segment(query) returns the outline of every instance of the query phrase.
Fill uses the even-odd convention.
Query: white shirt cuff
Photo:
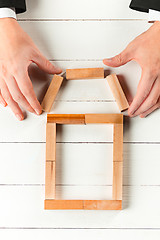
[[[156,11],[156,10],[149,9],[149,11],[148,22],[159,21],[160,21],[160,11]]]
[[[17,19],[16,16],[15,8],[0,8],[0,18],[9,18],[7,17]]]

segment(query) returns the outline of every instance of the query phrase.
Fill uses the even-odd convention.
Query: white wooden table
[[[125,117],[124,134],[124,156],[123,211],[87,211],[83,210],[73,211],[44,211],[45,150],[45,135],[46,113],[38,117],[27,113],[26,121],[18,122],[8,108],[0,107],[0,239],[6,239],[10,238],[17,239],[23,236],[23,239],[60,239],[91,239],[95,240],[102,239],[160,239],[160,110],[145,119],[136,118],[132,119]],[[134,95],[141,73],[139,65],[132,62],[118,69],[112,69],[103,65],[102,61],[103,57],[111,57],[118,53],[135,37],[149,27],[146,14],[133,11],[127,8],[131,0],[27,0],[28,12],[19,16],[19,23],[32,38],[36,44],[46,57],[64,69],[80,67],[96,67],[103,66],[109,72],[119,74],[122,84],[126,90],[130,101]],[[58,128],[57,145],[57,170],[56,183],[58,196],[62,198],[110,199],[112,183],[112,126],[66,126]],[[53,107],[52,113],[120,113],[106,82],[106,80],[69,81],[64,83]],[[52,76],[48,76],[33,66],[30,71],[36,93],[40,100]]]

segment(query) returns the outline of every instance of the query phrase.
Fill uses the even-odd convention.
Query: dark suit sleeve
[[[160,0],[132,0],[130,4],[130,8],[135,10],[145,12],[149,12],[149,9],[157,10],[160,11]]]
[[[26,7],[25,0],[0,0],[0,8],[5,7],[15,7],[16,13],[19,14],[17,13],[22,13],[26,11]]]

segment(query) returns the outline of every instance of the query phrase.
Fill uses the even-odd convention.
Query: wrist
[[[7,29],[8,27],[12,27],[16,24],[18,24],[17,20],[13,18],[9,18],[11,17],[7,18],[0,18],[0,28],[3,29]]]
[[[160,21],[155,21],[152,26],[151,26],[149,30],[151,34],[157,34],[155,35],[159,34],[160,35]],[[159,37],[160,37],[160,36],[159,36]]]

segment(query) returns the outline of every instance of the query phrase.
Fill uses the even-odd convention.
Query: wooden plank
[[[123,176],[123,162],[113,162],[113,179],[112,192],[112,196],[113,200],[122,200],[122,192]]]
[[[44,203],[44,209],[49,210],[64,209],[83,209],[83,200],[52,200],[48,199],[50,200],[45,200]]]
[[[33,142],[44,143],[46,140],[45,128],[46,126],[46,114],[42,114],[42,115],[38,117],[31,113],[27,113],[28,118],[21,122],[17,122],[14,118],[9,108],[4,108],[0,105],[0,142]],[[159,143],[160,129],[159,125],[160,121],[159,109],[145,119],[142,119],[138,117],[132,118],[124,117],[125,124],[124,125],[124,142],[135,143],[148,143],[150,142]],[[103,125],[97,124],[98,135],[92,133],[94,130],[94,126],[88,124],[88,126],[82,125],[67,125],[63,126],[63,142],[94,142],[112,142],[112,126],[106,125],[106,129],[110,129],[110,131],[106,130],[106,137],[105,136],[105,132],[102,133],[103,129]],[[73,114],[86,113],[114,113],[119,112],[119,110],[116,103],[112,102],[65,102],[61,101],[56,104],[56,108],[54,112],[60,114],[69,113]],[[60,142],[61,138],[59,134],[57,136],[57,141]],[[86,128],[89,132],[88,135],[85,135]],[[75,129],[72,132],[72,126]],[[102,138],[100,137],[100,133],[102,134]]]
[[[123,160],[123,124],[114,124],[113,135],[113,161],[115,162],[119,161],[117,162],[122,162]]]
[[[102,123],[107,124],[122,124],[123,122],[123,115],[121,114],[85,114],[85,123],[88,124],[93,123],[95,124],[97,123],[104,124]]]
[[[106,82],[106,78],[100,80],[98,79],[92,79],[92,81],[86,79],[79,81],[65,81],[58,94],[56,98],[56,102],[59,101],[99,101],[115,101],[112,93]],[[136,62],[133,61],[127,64],[127,69],[125,65],[119,68],[116,68],[116,73],[119,79],[121,85],[126,95],[129,102],[131,102],[136,93],[136,88],[138,84],[140,78],[141,70]],[[41,71],[37,69],[35,65],[30,66],[30,76],[33,80],[35,91],[40,100],[41,98],[44,87],[50,83],[52,76],[50,75],[45,76],[45,82],[44,80],[44,76]],[[63,69],[64,73],[69,66],[73,68],[81,68],[85,67],[89,68],[94,67],[104,67],[103,61],[80,61],[75,61],[52,61],[53,64],[57,64]],[[54,111],[59,106],[55,102],[55,106]],[[108,69],[105,67],[105,71]],[[106,74],[110,72],[108,70]],[[135,74],[130,74],[133,72]]]
[[[56,195],[55,188],[55,175],[56,171],[55,167],[56,163],[52,161],[48,162],[46,162],[46,166],[45,181],[45,199],[54,199]]]
[[[84,200],[84,209],[87,210],[121,210],[122,208],[122,201],[120,200]]]
[[[116,201],[118,200],[52,200],[48,199],[50,200],[45,200],[44,207],[47,210],[58,210],[63,209],[69,210],[73,209],[88,210],[121,210],[122,208],[122,201],[120,200]]]
[[[54,122],[58,124],[85,124],[85,115],[83,114],[48,114],[47,117],[47,122],[50,123],[54,123]]]
[[[63,77],[56,75],[55,74],[46,93],[41,104],[42,108],[45,112],[50,112],[51,109],[58,92],[60,88],[63,81]]]
[[[86,239],[99,240],[99,238],[104,239],[108,238],[114,240],[118,239],[116,238],[122,239],[139,240],[143,239],[148,240],[154,239],[155,240],[159,240],[160,238],[160,233],[159,229],[133,229],[135,228],[129,229],[111,229],[113,228],[102,229],[101,227],[98,229],[91,228],[89,229],[84,228],[78,229],[73,228],[69,229],[70,228],[65,229],[58,227],[60,228],[52,229],[42,229],[44,228],[36,229],[28,229],[22,228],[24,229],[8,229],[6,228],[0,229],[0,235],[2,235],[4,240],[5,239],[11,239],[9,238],[16,239],[32,239],[33,237],[37,239],[41,239],[44,235],[46,239],[51,240],[54,235],[54,239],[59,240],[64,239],[64,235],[66,240],[67,239],[78,239],[76,240]]]
[[[112,161],[111,163],[113,149],[112,143],[87,143],[57,143],[56,182],[59,185],[77,186],[82,185],[86,187],[82,187],[77,198],[88,190],[88,195],[84,199],[92,196],[91,191],[87,189],[87,184],[92,186],[94,200],[97,195],[98,196],[103,199],[111,199],[111,192],[108,193],[106,190],[100,190],[94,193],[94,188],[96,184],[102,186],[111,186],[112,184],[112,165]],[[45,163],[44,159],[45,153],[45,143],[0,143],[1,156],[0,167],[0,181],[2,186],[7,184],[12,185],[12,184],[19,185],[44,185],[45,181]],[[153,186],[160,185],[160,173],[159,175],[160,163],[159,159],[160,153],[160,144],[149,144],[145,143],[141,144],[124,143],[124,151],[123,182],[125,186],[128,185],[151,185]],[[75,187],[69,192],[75,194]],[[145,171],[143,171],[144,165],[145,167]],[[23,155],[23,161],[21,160]],[[73,165],[73,168],[69,167]]]
[[[49,0],[38,0],[38,8],[35,2],[31,0],[27,0],[27,11],[23,14],[17,14],[18,19],[45,19],[49,20],[54,19],[54,20],[61,19],[81,19],[85,20],[92,19],[110,19],[108,20],[115,19],[146,19],[147,21],[147,17],[146,13],[134,11],[129,8],[130,0],[119,0],[117,6],[117,0],[108,1],[104,0],[85,1],[85,0],[78,1],[70,0],[53,0],[55,1]]]
[[[129,107],[129,105],[125,95],[122,88],[116,75],[117,74],[113,74],[106,77],[106,78],[109,85],[112,91],[114,97],[116,101],[121,112],[126,111]]]
[[[56,159],[56,123],[47,123],[46,126],[46,161],[55,161]]]
[[[122,212],[102,211],[103,212],[93,211],[91,214],[87,211],[80,211],[79,213],[74,211],[60,211],[48,212],[44,211],[44,204],[43,200],[44,196],[44,186],[42,185],[25,186],[19,185],[17,186],[13,185],[1,186],[0,187],[0,210],[1,214],[0,223],[1,228],[39,228],[43,227],[46,228],[73,228],[95,228],[111,228],[114,232],[113,228],[129,228],[129,232],[131,228],[160,228],[160,223],[159,219],[160,213],[159,207],[160,197],[160,186],[124,186],[124,193],[123,210]],[[72,192],[80,186],[58,186],[61,191]],[[103,186],[105,192],[107,186]],[[95,192],[97,187],[95,185]],[[148,217],[146,217],[146,211]]]
[[[104,77],[104,68],[81,68],[77,69],[66,69],[66,79],[69,80],[86,79],[103,79]]]
[[[86,21],[88,22],[80,21],[38,21],[31,25],[30,22],[20,22],[20,24],[24,30],[30,35],[36,45],[46,58],[50,59],[63,60],[78,60],[82,59],[86,61],[87,60],[93,60],[102,59],[107,57],[111,57],[122,51],[127,45],[131,41],[137,36],[148,29],[150,27],[147,21]],[[72,68],[71,64],[72,63],[68,62],[68,68]],[[68,36],[65,39],[65,45],[63,36]],[[128,29],[132,29],[132,31],[128,31]],[[113,34],[107,34],[111,32]],[[101,35],[104,38],[100,38]],[[107,44],[105,43],[107,38]],[[121,34],[123,31],[123,35]]]

